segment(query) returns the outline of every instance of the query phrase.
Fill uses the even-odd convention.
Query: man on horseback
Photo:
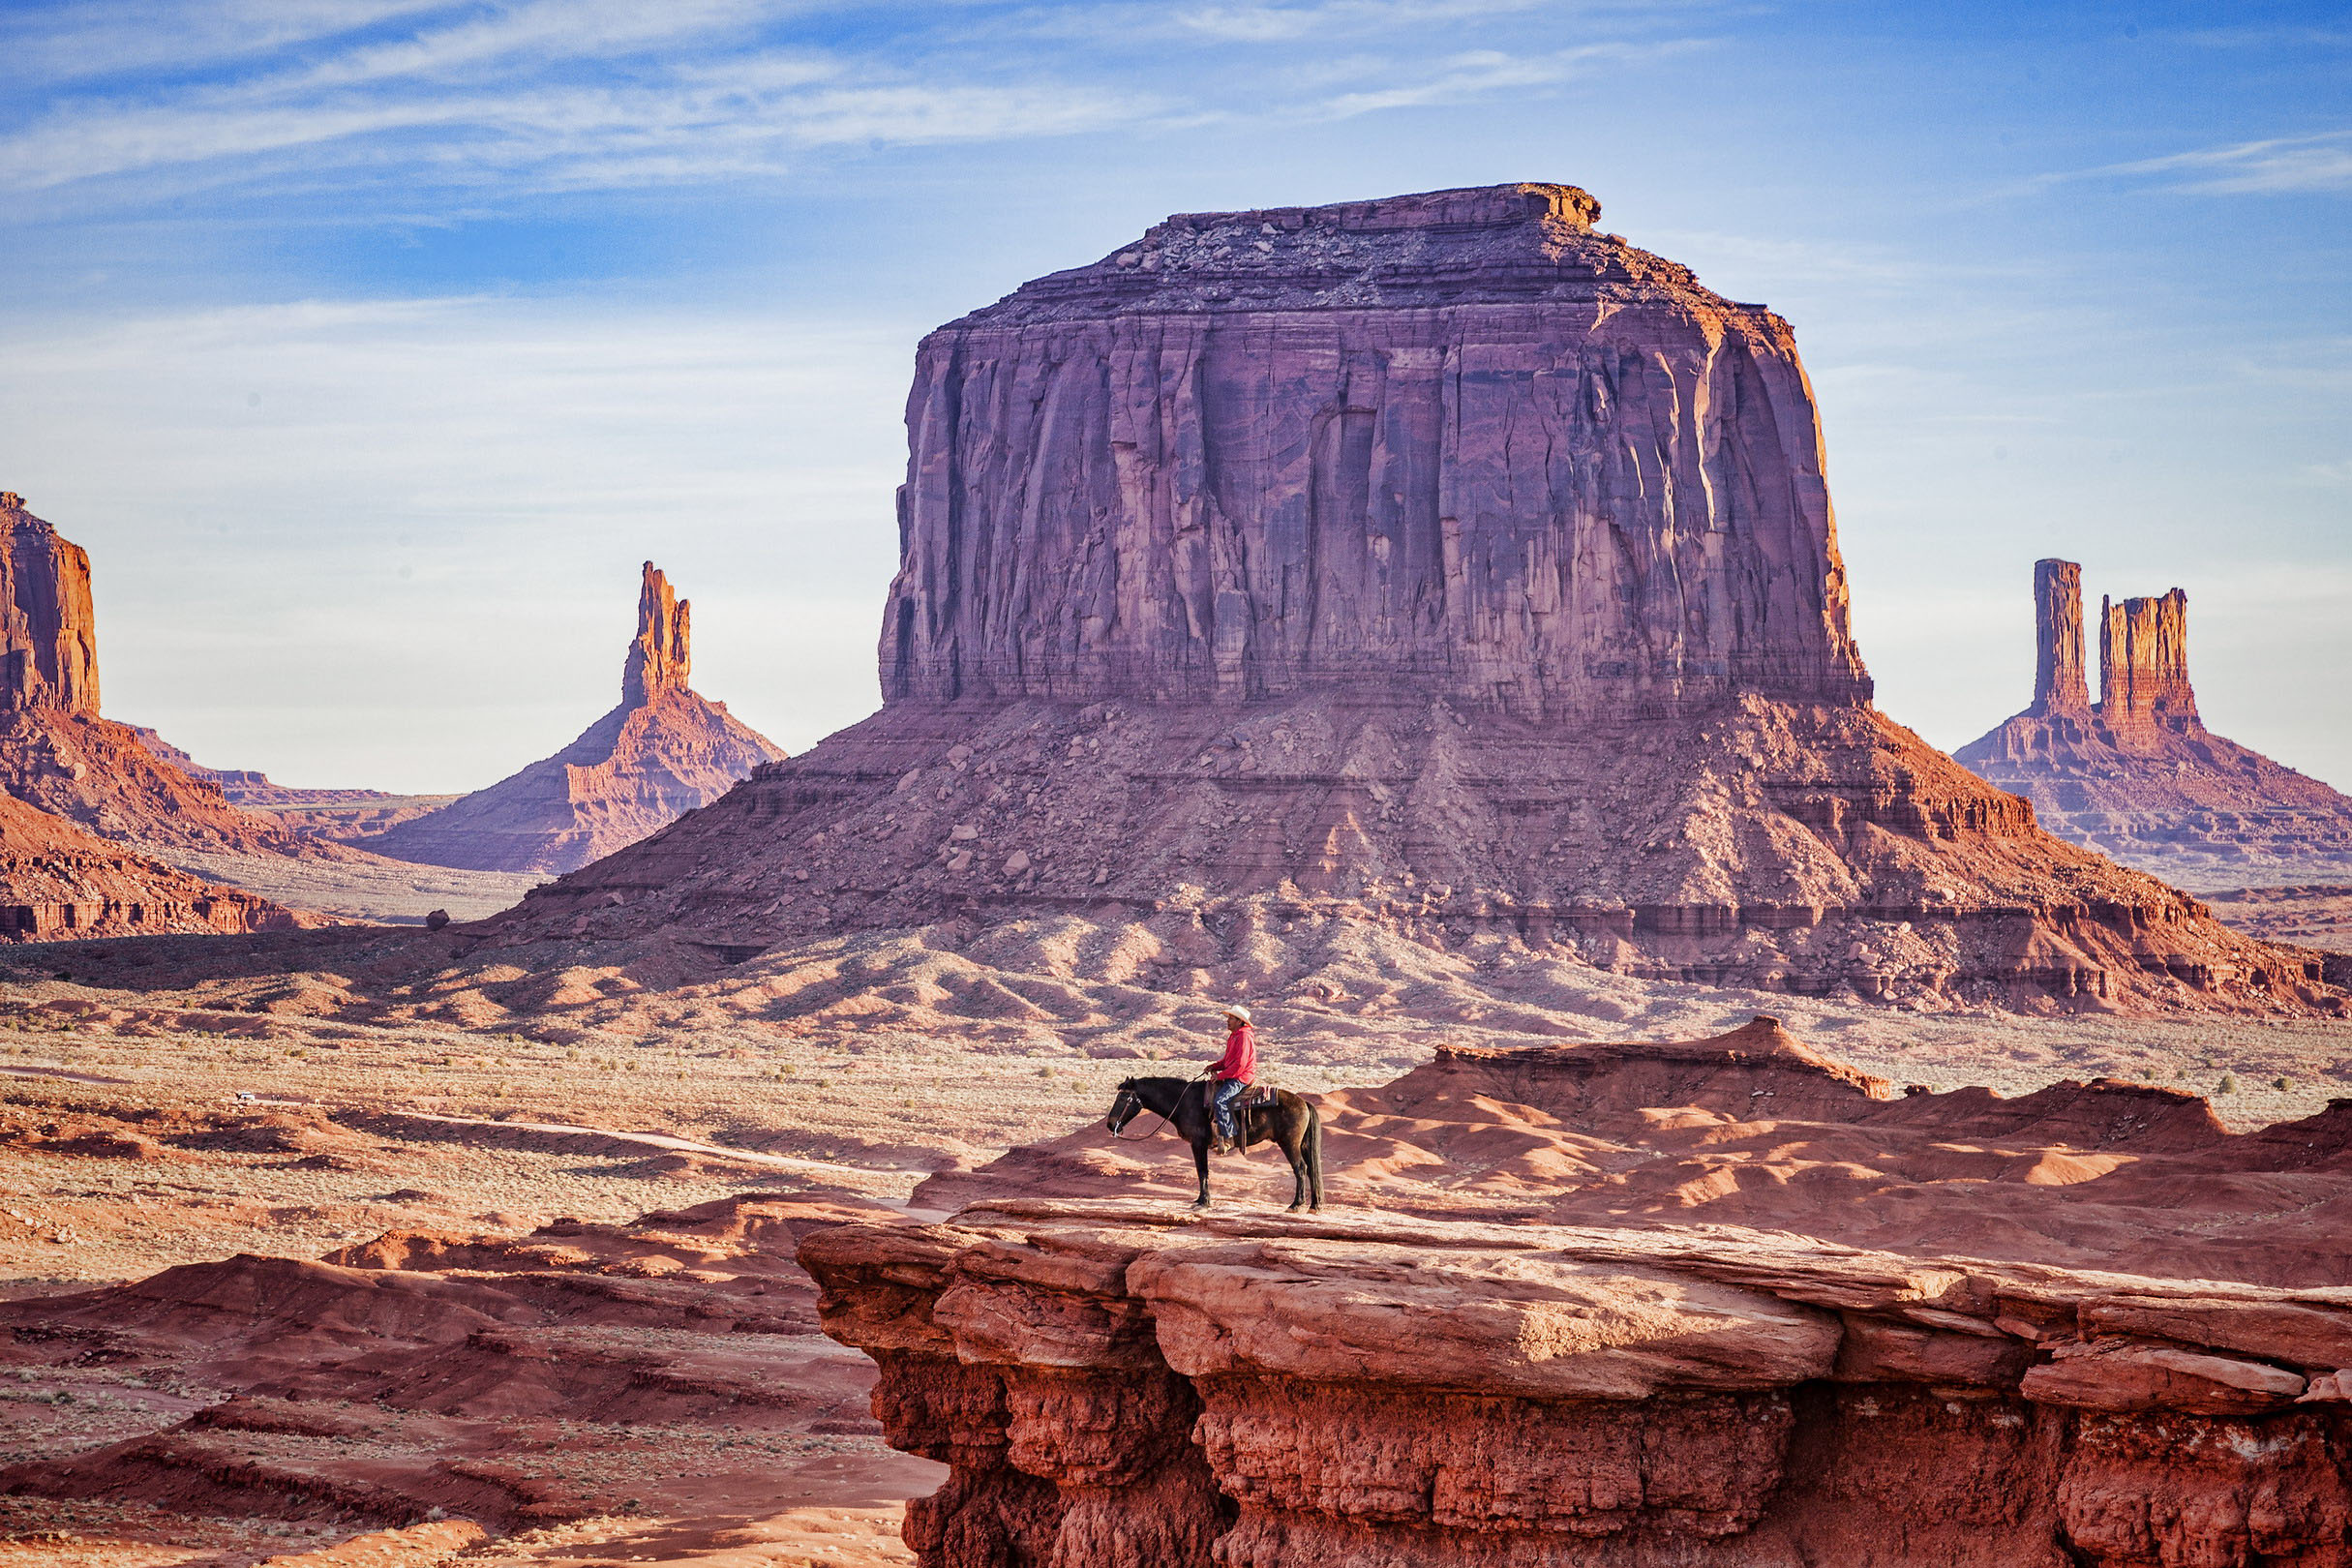
[[[1251,1011],[1237,1003],[1226,1010],[1225,1020],[1229,1032],[1222,1056],[1214,1066],[1209,1100],[1217,1134],[1211,1152],[1231,1154],[1240,1148],[1236,1105],[1248,1095],[1255,1074],[1255,1049]]]

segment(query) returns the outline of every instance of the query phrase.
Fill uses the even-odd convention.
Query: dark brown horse
[[[1271,1140],[1282,1150],[1294,1177],[1294,1196],[1288,1208],[1320,1210],[1323,1198],[1319,1111],[1312,1101],[1287,1090],[1276,1090],[1272,1104],[1246,1103],[1236,1108],[1241,1147]],[[1173,1077],[1140,1077],[1124,1080],[1119,1086],[1106,1125],[1116,1135],[1138,1114],[1147,1111],[1161,1116],[1191,1144],[1200,1184],[1194,1209],[1211,1207],[1208,1172],[1208,1152],[1215,1126],[1206,1101],[1207,1081]]]

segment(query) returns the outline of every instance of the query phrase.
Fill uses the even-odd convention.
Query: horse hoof
[[[1204,1211],[1210,1209],[1212,1206],[1209,1200],[1204,1198],[1196,1201],[1189,1207],[1194,1211]]]

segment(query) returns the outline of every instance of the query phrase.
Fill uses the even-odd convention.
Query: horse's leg
[[[1191,1143],[1191,1147],[1198,1179],[1198,1195],[1192,1207],[1196,1209],[1208,1209],[1211,1205],[1209,1182],[1208,1140],[1207,1135],[1195,1135]]]
[[[1321,1130],[1319,1110],[1310,1102],[1308,1109],[1308,1118],[1303,1140],[1308,1170],[1312,1187],[1312,1210],[1319,1212],[1323,1205],[1323,1179],[1321,1146]]]
[[[1304,1130],[1294,1117],[1285,1128],[1282,1147],[1294,1178],[1294,1195],[1288,1207],[1292,1213],[1306,1206],[1309,1190],[1308,1176],[1304,1151]]]

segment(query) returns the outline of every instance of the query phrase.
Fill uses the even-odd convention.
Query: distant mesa
[[[878,643],[883,709],[618,856],[538,890],[497,926],[499,941],[671,935],[723,953],[850,929],[1072,920],[1068,940],[1117,968],[1133,940],[1184,957],[1160,982],[1244,962],[1284,984],[1282,935],[1302,922],[1367,921],[1438,948],[1564,957],[1644,979],[2037,1010],[2340,1006],[2314,955],[2240,937],[2177,890],[2044,833],[2027,809],[1878,712],[1851,627],[1814,405],[1788,322],[1703,288],[1687,269],[1595,229],[1600,204],[1574,186],[1524,183],[1304,208],[1176,215],[1095,263],[1049,275],[929,335],[918,348],[897,522],[901,552]]]
[[[2264,882],[2327,883],[2352,876],[2352,798],[2207,729],[2199,710],[2187,669],[2186,593],[2178,587],[2159,597],[2102,600],[2097,627],[2099,700],[2089,700],[2079,565],[2045,558],[2035,563],[2037,651],[2035,689],[2029,708],[1954,754],[1979,776],[2031,799],[2041,822],[2064,838],[2192,888],[2220,889]]]
[[[495,784],[363,840],[376,853],[423,863],[494,871],[569,871],[611,854],[719,798],[761,764],[783,759],[784,751],[690,688],[690,610],[650,561],[644,566],[638,629],[623,665],[621,702],[561,751]]]

